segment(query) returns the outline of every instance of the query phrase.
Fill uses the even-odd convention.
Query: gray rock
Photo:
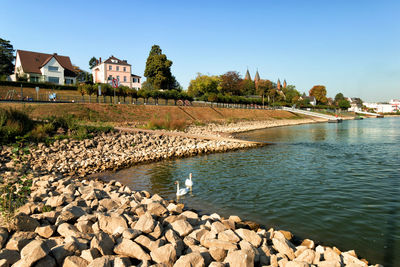
[[[112,255],[113,252],[114,242],[110,237],[109,235],[103,232],[101,232],[93,238],[91,242],[91,248],[94,248],[99,250],[102,255]]]
[[[160,203],[156,202],[152,202],[147,205],[147,210],[152,214],[160,217],[164,215],[168,210]]]
[[[88,261],[80,257],[76,256],[69,256],[65,258],[63,265],[63,267],[86,267],[88,265]]]
[[[41,236],[45,238],[49,238],[50,237],[54,234],[55,230],[55,226],[51,225],[47,225],[45,226],[37,227],[35,230],[36,233]]]
[[[142,233],[138,230],[133,229],[129,228],[127,229],[122,233],[122,237],[126,239],[134,239]]]
[[[145,213],[144,215],[140,216],[139,220],[138,220],[133,229],[135,229],[145,233],[151,233],[154,229],[156,225],[156,222],[152,217],[150,213]]]
[[[248,252],[240,250],[231,250],[233,251],[229,251],[227,256],[223,262],[229,264],[229,267],[253,267],[254,265],[254,260]]]
[[[18,250],[19,251],[32,240],[36,237],[37,234],[33,232],[15,232],[11,237],[7,243],[6,245],[6,249],[14,250]]]
[[[36,240],[32,241],[24,247],[21,251],[21,260],[27,265],[25,266],[30,266],[37,261],[47,256],[47,255],[50,251],[45,242],[41,240]]]
[[[189,234],[193,231],[193,227],[185,220],[178,220],[172,223],[171,224],[172,229],[178,233],[181,237],[183,237]]]
[[[131,240],[127,239],[123,239],[122,242],[115,246],[114,251],[116,254],[129,257],[134,258],[141,260],[151,260],[150,255],[145,252],[138,244]]]
[[[97,258],[88,265],[88,267],[112,267],[112,262],[108,256],[102,256],[104,257]]]
[[[274,250],[275,248],[278,252],[283,254],[287,256],[290,260],[294,260],[295,256],[294,254],[294,250],[292,248],[289,244],[289,241],[285,240],[287,239],[278,238],[274,238],[272,239]]]
[[[128,267],[132,265],[132,264],[129,257],[115,257],[113,266],[116,267]]]
[[[68,242],[70,243],[61,244],[52,248],[51,251],[51,253],[54,257],[57,263],[57,265],[62,265],[62,264],[67,256],[71,256],[75,254],[75,253],[78,249],[78,246],[74,243],[76,242]]]
[[[241,229],[234,230],[236,231],[234,232],[242,238],[242,239],[247,241],[251,243],[254,247],[258,247],[261,245],[262,239],[258,234],[253,231],[246,229],[241,228]]]
[[[226,257],[227,255],[227,251],[224,249],[216,247],[211,247],[209,250],[209,252],[211,256],[214,260],[218,262],[222,262]]]
[[[41,259],[34,264],[35,267],[55,267],[57,266],[57,262],[56,261],[52,256],[48,255],[47,256]]]
[[[93,260],[102,256],[98,249],[93,248],[89,248],[91,249],[83,250],[81,253],[81,257],[89,262],[92,262]]]
[[[122,216],[105,216],[101,215],[98,220],[100,229],[109,234],[121,233],[122,234],[128,227],[127,223],[124,217]]]
[[[20,252],[19,254],[16,250],[2,249],[4,250],[0,250],[0,259],[5,259],[5,266],[10,266],[21,259]]]
[[[27,215],[23,214],[19,214],[15,217],[14,222],[14,226],[17,231],[27,231],[32,232],[30,231],[35,231],[36,227],[40,226],[40,223],[36,220]]]
[[[158,263],[162,263],[167,265],[170,266],[177,260],[177,252],[175,246],[172,244],[167,244],[154,250],[150,253],[152,260]]]
[[[218,239],[220,240],[227,241],[233,243],[238,243],[240,240],[239,236],[233,231],[230,229],[224,231],[219,233],[218,235]]]
[[[188,267],[186,266],[195,267],[203,267],[205,266],[205,262],[203,258],[199,252],[192,252],[192,253],[182,256],[177,260],[173,266],[176,267]]]

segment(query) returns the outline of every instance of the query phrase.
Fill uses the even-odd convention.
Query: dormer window
[[[54,66],[48,66],[48,70],[52,72],[58,72],[58,67]]]
[[[111,59],[111,62],[114,63],[118,63],[118,60],[114,59]]]

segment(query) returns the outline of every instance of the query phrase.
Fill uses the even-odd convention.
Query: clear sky
[[[219,75],[231,70],[238,71],[244,76],[247,66],[253,78],[257,68],[262,79],[285,79],[301,92],[307,92],[314,85],[321,84],[327,86],[328,96],[334,97],[340,91],[346,96],[360,97],[365,101],[388,101],[392,98],[400,98],[400,0],[356,0],[278,1],[274,0],[254,1],[206,1],[164,1],[127,1],[118,0],[110,1],[62,1],[0,0],[0,38],[10,40],[15,49],[69,55],[73,63],[88,71],[88,61],[93,56],[105,59],[112,55],[126,60],[133,66],[133,73],[143,76],[147,56],[153,44],[158,44],[173,63],[172,72],[185,90],[198,72],[206,74]]]

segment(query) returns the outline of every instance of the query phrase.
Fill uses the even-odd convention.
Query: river
[[[175,198],[175,179],[183,184],[189,173],[193,173],[194,191],[179,200],[189,207],[208,213],[216,212],[223,216],[238,215],[243,219],[255,221],[267,227],[288,230],[302,238],[309,238],[324,245],[335,246],[343,251],[354,249],[358,255],[367,259],[372,263],[380,263],[386,266],[400,265],[400,192],[400,118],[386,118],[382,119],[367,119],[333,124],[323,123],[274,128],[243,133],[238,135],[242,139],[274,143],[266,147],[166,161],[137,166],[114,173],[101,174],[103,179],[116,179],[136,190],[146,190],[160,195],[167,199]]]

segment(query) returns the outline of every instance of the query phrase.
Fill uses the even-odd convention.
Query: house
[[[93,82],[96,83],[109,83],[113,79],[117,79],[120,85],[127,86],[131,88],[141,89],[141,76],[136,75],[132,74],[132,68],[130,64],[128,64],[126,60],[121,60],[111,55],[107,60],[103,61],[99,58],[96,65],[92,68]]]
[[[14,75],[12,75],[12,80],[16,81],[20,77],[26,77],[29,82],[48,82],[61,85],[76,84],[76,74],[68,56],[61,56],[56,53],[52,54],[48,54],[21,50],[17,50],[16,54],[15,69]]]
[[[400,101],[398,100],[393,99],[388,103],[364,103],[364,104],[368,109],[372,109],[376,112],[381,113],[390,113],[399,112],[400,110]]]
[[[351,97],[345,99],[348,100],[350,104],[350,108],[348,108],[348,111],[354,112],[359,111],[363,110],[362,109],[363,103],[361,99],[359,98],[349,98]]]
[[[309,102],[312,106],[316,106],[317,102],[315,97],[313,96],[306,96],[306,95],[304,92],[303,95],[299,97],[300,102],[302,100],[308,100]]]

